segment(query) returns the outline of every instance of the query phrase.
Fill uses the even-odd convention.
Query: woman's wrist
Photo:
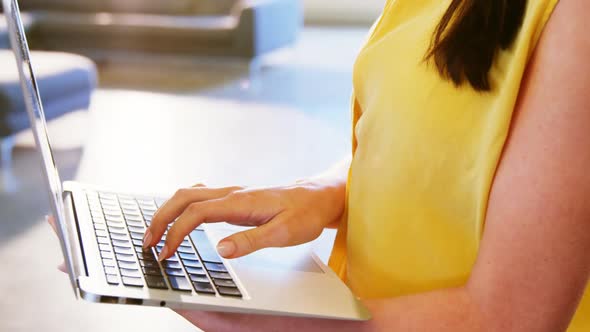
[[[322,205],[321,210],[326,211],[326,215],[324,227],[329,228],[337,228],[341,221],[345,210],[346,192],[346,188],[347,184],[346,180],[334,178],[319,177],[297,181],[296,186],[308,191],[314,192],[317,196],[316,200],[318,204]]]

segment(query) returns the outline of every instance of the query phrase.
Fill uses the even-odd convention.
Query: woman
[[[581,0],[510,0],[389,0],[354,68],[354,151],[351,162],[339,172],[284,187],[260,189],[195,187],[178,191],[156,214],[144,240],[146,247],[158,243],[167,225],[178,217],[169,232],[160,259],[170,257],[187,234],[201,223],[222,221],[258,227],[229,237],[218,244],[219,254],[232,259],[262,248],[296,245],[315,239],[325,227],[338,227],[338,234],[330,264],[372,311],[373,319],[367,322],[357,322],[184,311],[179,313],[205,331],[512,331],[590,331],[590,292],[584,293],[590,274],[590,47],[590,38],[585,29],[585,13],[590,12],[590,2]]]

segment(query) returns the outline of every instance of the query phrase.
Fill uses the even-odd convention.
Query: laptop
[[[46,128],[46,122],[18,6],[17,0],[3,0],[4,12],[7,18],[10,38],[18,69],[26,107],[46,181],[53,215],[56,219],[58,236],[70,281],[76,297],[92,302],[166,307],[180,309],[325,318],[348,320],[365,320],[370,318],[369,312],[338,277],[312,251],[302,247],[265,249],[245,257],[233,260],[225,260],[215,251],[215,243],[233,231],[227,227],[199,227],[186,237],[177,252],[169,259],[159,263],[156,257],[164,242],[147,250],[142,249],[143,235],[155,212],[165,201],[165,197],[114,192],[96,186],[73,182],[62,183],[56,168]]]

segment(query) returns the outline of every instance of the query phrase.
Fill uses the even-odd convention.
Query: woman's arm
[[[395,331],[423,331],[456,332],[493,331],[546,332],[565,331],[589,280],[590,268],[590,36],[587,32],[585,13],[590,12],[590,2],[583,0],[562,0],[547,26],[532,59],[521,92],[509,138],[493,184],[486,220],[485,232],[477,261],[467,284],[462,287],[392,299],[365,301],[373,315],[373,320],[363,323],[340,322],[325,320],[182,312],[184,316],[207,331]]]
[[[193,187],[180,190],[157,211],[150,226],[146,231],[144,239],[144,247],[149,247],[159,242],[168,224],[174,222],[166,237],[166,243],[159,256],[161,260],[169,257],[174,253],[185,236],[201,224],[224,221],[238,225],[257,227],[234,234],[218,243],[218,252],[225,258],[237,258],[267,247],[287,247],[309,242],[316,239],[326,227],[337,227],[341,221],[345,206],[347,176],[350,165],[350,157],[320,175],[304,180],[300,180],[294,185],[269,188],[248,189],[240,187],[210,188],[200,184]]]

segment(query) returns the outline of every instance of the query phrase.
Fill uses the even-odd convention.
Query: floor
[[[105,185],[114,189],[156,192],[170,192],[176,188],[202,182],[212,186],[231,184],[257,186],[287,183],[319,172],[340,159],[350,150],[348,105],[351,88],[351,70],[355,55],[368,28],[307,28],[296,46],[252,64],[231,61],[150,59],[120,59],[101,64],[101,88],[95,93],[90,111],[76,113],[50,124],[50,132],[61,177]],[[19,136],[12,169],[0,169],[0,261],[4,263],[0,277],[0,331],[197,331],[194,327],[166,309],[92,304],[75,300],[66,277],[55,269],[60,260],[59,248],[48,226],[42,221],[48,206],[31,137],[26,133]],[[324,258],[329,249],[329,235],[317,245]]]

